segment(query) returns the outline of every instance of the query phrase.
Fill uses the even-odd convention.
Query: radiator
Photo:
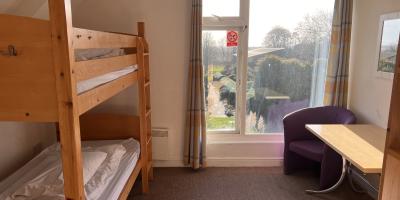
[[[169,138],[168,140],[169,130],[166,128],[153,128],[152,131],[152,152],[153,160],[168,160],[169,158]]]

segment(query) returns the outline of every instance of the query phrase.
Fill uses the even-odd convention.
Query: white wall
[[[72,10],[73,24],[75,27],[79,27],[96,30],[119,32],[134,33],[136,29],[136,21],[139,17],[140,4],[138,4],[139,0],[120,0],[116,1],[102,0],[72,0]]]
[[[184,131],[185,121],[187,81],[189,60],[189,50],[191,10],[191,1],[185,0],[152,1],[146,0],[142,0],[142,15],[144,20],[147,24],[148,36],[150,43],[150,48],[151,58],[150,62],[151,68],[151,83],[152,107],[153,111],[152,118],[153,127],[167,127],[169,130],[169,161],[180,163],[183,159]]]
[[[0,3],[0,13],[21,16],[31,17],[39,19],[47,19],[49,18],[48,5],[48,1],[46,0],[33,0],[29,1],[21,0],[2,0]]]
[[[379,18],[381,14],[400,11],[400,1],[396,0],[355,0],[353,28],[350,62],[351,69],[350,100],[350,108],[357,116],[360,123],[372,123],[383,127],[387,127],[389,112],[392,84],[392,79],[378,78],[374,72],[377,66],[376,59],[376,54],[378,35]]]
[[[46,124],[42,124],[6,122],[0,122],[0,181],[6,177],[19,168],[41,151],[44,148],[48,146],[54,142],[56,134],[55,130],[54,125]]]

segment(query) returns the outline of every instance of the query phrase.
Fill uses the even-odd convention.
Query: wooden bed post
[[[140,128],[141,132],[140,135],[141,153],[142,171],[141,169],[142,185],[142,192],[145,193],[149,192],[149,187],[148,156],[148,149],[147,142],[148,144],[147,131],[147,121],[146,117],[150,112],[149,107],[146,100],[146,84],[145,59],[145,55],[144,23],[139,21],[138,25],[138,29],[137,46],[137,53],[138,71],[139,75],[138,79],[139,99]]]
[[[79,118],[76,90],[76,82],[72,74],[71,66],[74,62],[74,54],[72,46],[72,34],[73,29],[72,25],[71,8],[71,4],[70,0],[49,0],[49,6],[52,42],[54,65],[57,89],[59,125],[64,181],[64,192],[66,200],[81,200],[85,199],[84,193],[83,174],[81,152],[81,144]]]

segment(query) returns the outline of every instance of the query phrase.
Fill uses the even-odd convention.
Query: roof
[[[260,55],[271,53],[277,51],[285,49],[283,48],[266,48],[263,47],[254,49],[248,51],[248,58],[249,58]]]

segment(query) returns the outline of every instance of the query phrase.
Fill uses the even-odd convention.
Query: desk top
[[[372,125],[306,125],[306,128],[332,148],[348,160],[353,165],[359,169],[364,173],[381,173],[383,164],[386,135],[386,130],[382,128]]]

